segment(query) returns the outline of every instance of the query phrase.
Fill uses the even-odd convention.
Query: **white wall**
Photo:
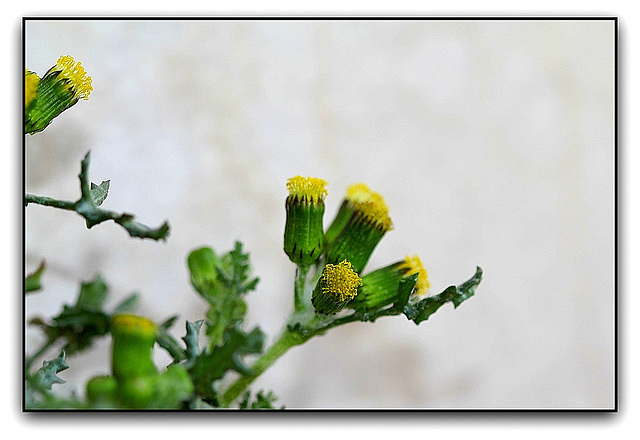
[[[248,326],[260,325],[274,338],[292,306],[293,267],[282,250],[286,178],[299,174],[321,177],[329,181],[326,223],[332,218],[349,183],[364,181],[386,197],[395,226],[378,247],[368,266],[372,269],[417,252],[429,270],[433,294],[469,278],[480,264],[486,276],[475,297],[455,311],[449,304],[418,328],[402,316],[346,326],[290,351],[252,387],[273,389],[287,408],[400,407],[439,408],[608,408],[613,406],[614,342],[614,23],[609,21],[28,21],[26,28],[26,66],[41,75],[64,53],[76,57],[93,78],[94,92],[26,142],[26,191],[65,199],[77,198],[79,162],[90,148],[92,181],[112,180],[105,208],[134,213],[141,222],[154,226],[168,218],[173,229],[166,244],[132,239],[118,226],[107,222],[87,231],[79,215],[31,205],[26,210],[26,262],[28,272],[46,258],[45,290],[26,298],[27,315],[53,315],[76,296],[79,283],[101,272],[111,287],[110,305],[136,290],[143,296],[138,312],[159,321],[175,313],[190,321],[202,318],[203,303],[190,288],[185,259],[190,250],[203,244],[229,251],[237,238],[244,242],[262,282],[249,299]],[[95,351],[69,358],[70,369],[60,375],[70,382],[67,391],[93,375],[107,373],[109,340],[102,340]],[[36,330],[28,332],[27,348],[33,350],[40,339]],[[158,364],[168,361],[158,349]]]

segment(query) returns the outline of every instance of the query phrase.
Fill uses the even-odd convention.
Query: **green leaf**
[[[49,343],[58,339],[65,339],[64,351],[69,355],[87,348],[92,344],[94,338],[102,336],[109,332],[111,315],[102,310],[107,292],[107,286],[101,277],[97,276],[93,281],[81,284],[81,288],[76,301],[74,305],[63,305],[63,310],[56,316],[52,318],[52,323],[47,323],[38,318],[30,320],[30,324],[40,326],[46,335]]]
[[[156,397],[150,406],[150,409],[180,409],[189,399],[193,393],[193,385],[187,372],[182,365],[170,365],[167,369],[157,380]]]
[[[199,332],[205,320],[201,320],[194,322],[186,321],[186,335],[182,338],[185,343],[186,347],[185,352],[187,360],[185,364],[187,368],[193,365],[196,359],[201,353],[199,345]]]
[[[32,273],[28,275],[25,279],[25,293],[29,292],[33,292],[41,289],[42,287],[41,282],[41,278],[45,268],[45,261],[43,260],[37,269]]]
[[[49,405],[43,405],[43,402],[51,403],[50,401],[55,399],[50,393],[54,384],[63,384],[66,382],[56,375],[60,372],[66,370],[68,366],[65,360],[65,353],[63,350],[56,359],[43,362],[43,366],[32,375],[27,374],[25,378],[25,404],[26,408],[49,407]]]
[[[91,196],[96,206],[100,206],[104,201],[107,198],[110,185],[110,180],[102,181],[100,185],[96,185],[92,181],[90,187]]]
[[[217,399],[217,390],[213,383],[222,378],[228,370],[233,370],[245,375],[250,374],[252,370],[242,362],[245,355],[261,353],[264,347],[265,335],[258,327],[248,334],[237,325],[226,329],[221,345],[210,351],[206,351],[198,356],[189,371],[195,387],[195,392],[209,403]]]
[[[157,331],[156,341],[160,347],[166,350],[171,356],[174,359],[172,364],[178,363],[186,359],[186,353],[179,343],[168,331],[178,317],[177,315],[171,317],[158,326],[158,333]]]
[[[99,274],[93,281],[81,284],[81,288],[75,308],[93,311],[101,311],[105,300],[108,288],[106,284]]]
[[[67,383],[56,375],[56,374],[69,368],[65,360],[66,356],[63,350],[57,358],[49,361],[44,361],[42,366],[31,378],[30,382],[31,386],[38,390],[44,390],[51,391],[53,384],[62,384]]]
[[[429,297],[417,302],[407,304],[404,308],[404,314],[411,320],[418,324],[426,320],[442,306],[448,302],[452,302],[456,308],[463,302],[473,296],[477,287],[481,281],[483,272],[481,268],[477,267],[475,275],[465,282],[458,286],[449,286],[440,294]]]
[[[249,254],[243,254],[241,242],[236,242],[234,250],[218,257],[212,248],[206,247],[194,250],[188,255],[187,264],[191,274],[191,283],[200,296],[208,302],[209,308],[206,314],[206,334],[209,340],[209,347],[213,348],[221,343],[226,330],[244,319],[247,307],[243,295],[255,288],[258,282],[258,278],[250,278]]]
[[[113,315],[119,314],[130,313],[134,311],[139,301],[139,294],[135,293],[126,298],[116,306],[112,314]]]
[[[400,311],[404,309],[404,308],[408,302],[411,295],[414,290],[418,277],[418,272],[404,279],[399,282],[397,298],[393,305],[393,308]]]
[[[242,400],[239,403],[239,409],[243,410],[250,409],[284,409],[284,407],[278,408],[275,407],[274,404],[278,399],[272,391],[265,394],[261,389],[255,396],[253,401],[251,401],[251,392],[247,391],[244,395]]]

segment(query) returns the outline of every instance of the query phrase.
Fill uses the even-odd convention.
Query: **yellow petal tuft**
[[[287,182],[287,188],[290,195],[299,199],[305,199],[313,203],[323,202],[327,194],[326,186],[327,182],[322,179],[310,177],[295,176],[297,177],[290,178]]]
[[[418,255],[417,254],[412,256],[407,256],[399,268],[406,271],[406,275],[409,276],[417,273],[418,277],[415,289],[415,295],[422,295],[426,293],[430,287],[430,283],[428,279],[428,275],[426,270],[423,265]]]
[[[73,57],[68,55],[66,56],[61,56],[58,60],[53,70],[60,72],[60,77],[69,80],[75,92],[77,98],[87,99],[93,89],[91,84],[92,82],[91,77],[87,75],[80,62],[76,62]]]
[[[31,72],[25,69],[25,108],[29,106],[29,104],[36,98],[37,87],[40,80],[38,76],[33,72]]]
[[[151,335],[155,336],[157,328],[154,322],[146,318],[128,314],[120,314],[113,317],[111,322],[112,330],[113,331],[130,334],[132,333],[144,335]]]
[[[347,189],[346,199],[350,202],[356,204],[365,202],[369,200],[371,196],[374,192],[364,183],[358,183],[350,185]]]
[[[328,293],[337,297],[341,302],[352,298],[356,296],[358,287],[362,285],[362,280],[353,270],[350,262],[345,260],[338,264],[327,264],[324,269],[322,275],[322,288],[324,293]]]
[[[355,210],[359,212],[370,222],[380,229],[386,232],[394,228],[389,215],[389,210],[382,196],[377,193],[372,193],[368,201],[354,205]]]

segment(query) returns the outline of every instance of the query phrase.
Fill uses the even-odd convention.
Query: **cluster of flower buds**
[[[362,310],[374,310],[393,303],[397,295],[400,281],[414,274],[418,274],[414,294],[425,294],[429,287],[427,273],[417,255],[361,276],[374,250],[385,234],[393,228],[388,208],[382,196],[361,183],[350,186],[334,220],[325,231],[323,225],[323,218],[327,193],[325,181],[317,178],[297,176],[288,180],[289,195],[286,200],[286,221],[284,239],[284,249],[290,260],[305,272],[313,264],[323,269],[313,290],[311,302],[317,313],[324,315],[334,315],[346,307]]]
[[[34,72],[25,69],[25,134],[33,134],[44,130],[54,118],[75,104],[81,99],[87,100],[92,90],[91,77],[87,75],[80,62],[76,62],[71,56],[62,56],[52,68],[41,78]]]
[[[186,370],[181,365],[171,365],[163,374],[159,374],[152,358],[152,350],[156,339],[157,325],[147,318],[127,314],[114,315],[111,321],[112,347],[112,375],[98,376],[87,382],[87,397],[90,403],[102,407],[146,408],[153,407],[177,408],[181,403],[181,397],[190,394],[194,388]]]

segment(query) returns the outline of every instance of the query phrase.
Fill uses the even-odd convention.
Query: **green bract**
[[[290,194],[285,201],[286,213],[286,220],[284,236],[284,249],[290,260],[305,269],[315,263],[322,254],[324,246],[323,217],[325,208],[324,201],[326,192],[324,180],[310,177],[306,178],[299,176],[289,179],[287,185]]]

